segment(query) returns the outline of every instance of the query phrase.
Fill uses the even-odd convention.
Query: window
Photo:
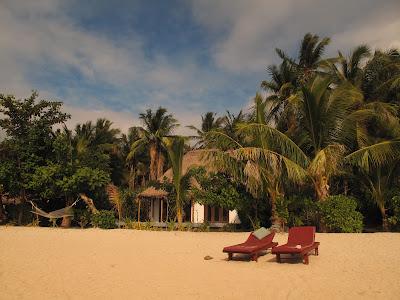
[[[204,216],[205,220],[211,223],[228,223],[229,221],[229,210],[221,207],[216,206],[204,205]]]

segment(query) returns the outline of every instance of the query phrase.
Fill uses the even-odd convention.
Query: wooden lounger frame
[[[303,263],[308,265],[309,263],[309,257],[310,253],[314,250],[314,255],[318,256],[319,255],[318,248],[320,243],[318,242],[314,242],[314,244],[310,246],[305,247],[303,251],[296,253],[297,252],[287,251],[281,251],[280,253],[276,253],[276,258],[278,263],[281,263],[282,257],[281,259],[281,254],[291,254],[291,256],[293,256],[297,254],[301,256],[302,258]]]

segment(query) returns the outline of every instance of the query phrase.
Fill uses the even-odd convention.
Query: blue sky
[[[36,1],[2,0],[0,6],[0,92],[25,97],[33,89],[38,90],[42,97],[60,100],[65,103],[65,110],[73,114],[69,125],[102,117],[110,118],[116,125],[125,131],[130,126],[139,124],[138,114],[148,108],[165,107],[175,115],[183,126],[179,133],[189,133],[185,125],[199,125],[202,113],[213,111],[221,114],[228,110],[235,113],[242,109],[247,109],[262,80],[266,78],[266,66],[278,61],[273,49],[279,47],[294,55],[302,36],[308,31],[332,38],[332,44],[327,50],[327,55],[335,55],[338,48],[346,52],[360,43],[368,43],[374,48],[400,47],[400,1],[346,0],[296,0],[267,1],[261,0],[221,0],[169,1],[165,0],[129,1],[82,1],[40,0]]]

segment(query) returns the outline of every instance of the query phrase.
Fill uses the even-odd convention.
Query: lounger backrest
[[[309,245],[314,243],[315,239],[315,227],[313,226],[305,226],[301,227],[293,227],[289,229],[288,242],[289,245]]]

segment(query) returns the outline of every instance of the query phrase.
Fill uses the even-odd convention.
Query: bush
[[[109,229],[116,228],[116,219],[113,212],[111,211],[105,210],[101,210],[97,213],[92,215],[91,219],[91,223],[94,227],[98,227],[104,229]]]
[[[361,213],[356,210],[357,206],[357,203],[355,199],[341,195],[329,196],[324,202],[319,203],[319,210],[322,224],[331,232],[343,232],[347,233],[352,232],[361,232],[363,227],[363,217]]]
[[[393,196],[389,204],[389,211],[391,212],[391,216],[389,217],[388,218],[389,226],[390,224],[392,230],[395,230],[400,228],[400,196]]]
[[[81,228],[85,228],[86,226],[90,224],[91,216],[91,212],[87,209],[74,209],[74,220],[79,224]]]
[[[318,208],[316,202],[309,198],[301,196],[288,196],[290,197],[281,198],[277,199],[276,206],[278,216],[284,224],[281,224],[288,227],[299,226],[314,226],[318,223],[317,218]]]

